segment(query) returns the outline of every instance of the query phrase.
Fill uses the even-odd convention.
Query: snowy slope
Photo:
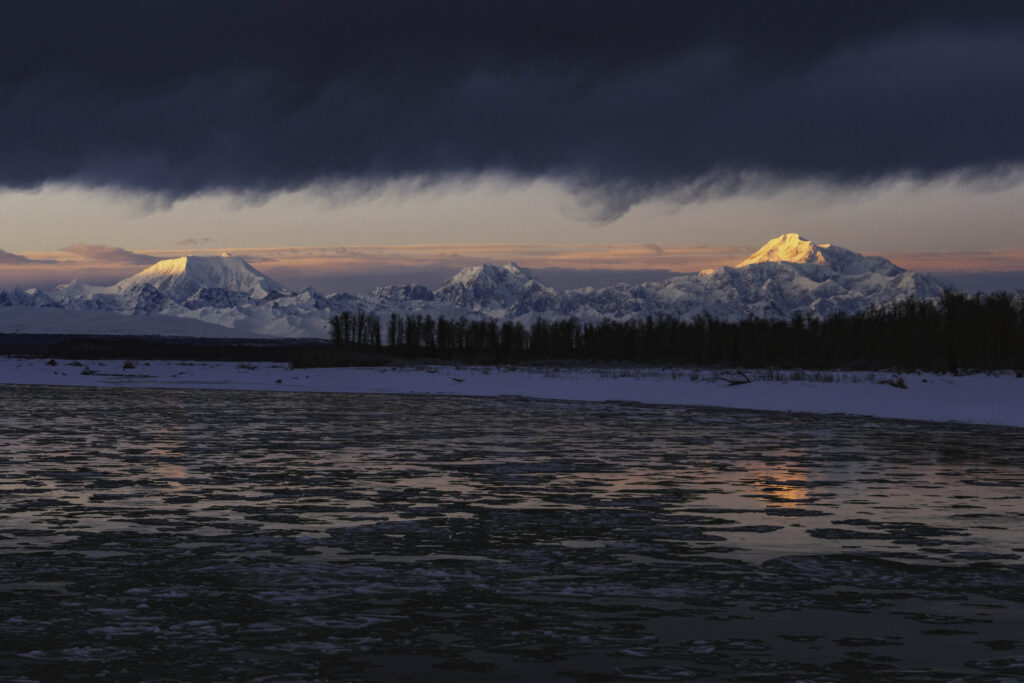
[[[261,337],[266,335],[246,334],[217,325],[165,315],[131,316],[108,311],[84,311],[53,307],[42,308],[26,306],[0,307],[0,333],[67,334],[123,335],[134,336],[176,336],[218,338]]]
[[[564,298],[562,294],[536,280],[530,271],[511,262],[499,267],[489,264],[464,269],[444,283],[434,294],[434,300],[448,303],[465,310],[481,313],[493,318],[513,318],[534,313],[555,315],[560,317],[568,312],[564,308]]]
[[[461,270],[435,291],[416,285],[382,287],[365,296],[337,294],[326,297],[311,287],[293,293],[237,256],[185,257],[162,261],[110,287],[97,287],[77,282],[59,286],[49,295],[36,290],[0,292],[0,329],[10,328],[15,315],[9,309],[61,309],[96,316],[101,313],[140,318],[152,315],[179,321],[194,335],[193,324],[217,326],[236,336],[326,337],[329,318],[342,312],[366,312],[387,319],[391,314],[456,318],[512,320],[528,324],[539,318],[575,318],[582,321],[623,320],[663,315],[687,319],[707,314],[719,319],[739,320],[750,316],[785,320],[795,314],[822,317],[840,312],[853,313],[910,297],[929,299],[941,296],[944,287],[933,276],[906,271],[880,257],[867,257],[833,245],[818,245],[793,233],[775,238],[739,264],[649,283],[560,291],[539,282],[530,271],[511,262],[502,266],[486,264]],[[22,312],[16,315],[18,328],[32,331],[31,316]],[[75,329],[100,325],[80,316]],[[51,315],[47,322],[39,324],[50,329],[57,318]]]
[[[804,377],[789,379],[767,372],[768,378],[751,371],[751,383],[733,387],[720,380],[721,370],[680,373],[669,369],[605,368],[578,369],[538,368],[504,369],[443,366],[422,368],[318,368],[313,372],[270,363],[247,364],[155,361],[124,370],[121,362],[90,362],[90,374],[64,360],[53,368],[43,359],[0,358],[0,382],[10,384],[116,387],[153,387],[277,391],[514,396],[587,401],[623,401],[659,404],[718,406],[743,409],[860,415],[914,420],[957,421],[1024,428],[1024,380],[1011,373],[966,375],[905,374],[906,390],[882,383],[888,376],[865,372],[816,373],[819,379]]]
[[[881,306],[912,296],[923,299],[940,297],[944,286],[932,276],[903,270],[881,257],[867,257],[839,247],[815,244],[794,234],[787,234],[773,240],[735,267],[724,267],[641,285],[618,285],[598,290],[585,289],[568,292],[575,299],[571,307],[582,318],[611,318],[620,320],[662,314],[688,319],[706,313],[720,319],[740,320],[749,316],[774,319],[787,319],[797,312],[806,316],[824,317],[840,312],[853,313],[875,306]]]
[[[213,257],[187,256],[175,259],[162,260],[139,273],[114,285],[111,289],[120,292],[126,292],[148,285],[175,302],[181,303],[199,294],[204,290],[220,290],[244,295],[251,299],[263,299],[273,293],[287,293],[287,288],[258,271],[240,257],[227,254]]]

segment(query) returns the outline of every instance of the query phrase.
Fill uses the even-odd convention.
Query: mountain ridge
[[[116,313],[139,319],[156,316],[217,325],[243,336],[326,337],[330,317],[344,312],[380,315],[430,315],[434,317],[508,320],[530,324],[537,319],[624,320],[664,315],[685,319],[706,315],[733,322],[747,317],[786,319],[795,314],[813,317],[856,312],[909,297],[932,299],[941,296],[944,286],[931,275],[904,270],[884,258],[864,255],[830,244],[818,244],[789,232],[771,240],[739,264],[640,284],[558,290],[541,283],[530,270],[512,262],[501,265],[487,263],[461,269],[434,291],[416,284],[382,286],[367,295],[336,294],[325,296],[310,286],[293,292],[236,255],[188,256],[163,260],[107,288],[73,282],[57,287],[49,294],[35,290],[0,291],[0,331],[3,307],[54,307],[82,313]]]

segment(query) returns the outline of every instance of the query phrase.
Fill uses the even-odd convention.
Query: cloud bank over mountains
[[[72,255],[82,260],[113,265],[150,265],[158,261],[158,258],[117,247],[101,245],[92,245],[79,243],[65,247],[62,251]]]
[[[231,253],[242,257],[276,279],[296,289],[309,284],[324,292],[368,293],[374,288],[390,284],[414,282],[435,288],[459,268],[486,262],[517,261],[530,267],[545,283],[558,288],[602,287],[621,282],[634,284],[736,263],[751,253],[751,246],[663,246],[655,243],[633,244],[437,244],[336,247],[285,247],[227,249]],[[71,245],[55,252],[14,253],[0,248],[0,288],[46,288],[75,279],[95,285],[108,285],[136,273],[140,267],[188,254],[213,256],[226,250],[194,246],[190,242],[182,248],[142,253],[105,245]],[[1016,290],[1024,289],[1024,249],[1013,248],[994,251],[956,252],[870,250],[911,270],[936,273],[969,291]]]
[[[691,201],[798,180],[858,185],[892,177],[933,178],[953,174],[986,182],[1017,182],[1024,155],[1024,88],[1024,4],[1009,2],[902,2],[870,7],[856,2],[604,2],[426,3],[398,0],[369,3],[272,2],[257,0],[135,2],[46,0],[9,7],[0,28],[0,187],[21,190],[59,182],[152,194],[165,201],[222,190],[249,197],[321,184],[348,183],[367,189],[386,182],[407,181],[418,187],[453,178],[553,179],[571,189],[591,218],[611,219],[653,195]]]
[[[35,263],[52,263],[52,261],[38,261],[25,256],[0,249],[0,265],[23,265]]]

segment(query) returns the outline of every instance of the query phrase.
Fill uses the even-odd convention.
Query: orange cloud
[[[419,244],[421,245],[336,247],[292,247],[227,250],[269,271],[275,268],[290,267],[364,269],[368,268],[412,266],[447,266],[458,268],[483,262],[500,262],[515,261],[525,266],[536,268],[600,268],[624,270],[653,269],[692,272],[735,262],[750,254],[747,247],[664,247],[648,244]],[[191,254],[220,253],[221,249],[191,250]],[[162,257],[178,256],[179,252],[153,252]]]
[[[911,270],[929,272],[972,272],[1017,271],[1024,270],[1024,249],[1009,249],[1000,251],[978,252],[892,252],[880,254],[902,267]]]
[[[348,275],[391,273],[393,281],[402,281],[419,273],[453,273],[463,267],[488,262],[516,261],[522,266],[539,269],[550,268],[581,270],[594,269],[630,271],[653,270],[685,273],[734,264],[752,253],[751,247],[665,246],[649,244],[447,244],[379,245],[237,249],[227,250],[252,262],[259,269],[295,288],[311,283],[330,289],[326,283]],[[182,256],[183,250],[161,251],[142,254],[115,247],[77,244],[58,252],[17,254],[0,251],[0,288],[36,286],[46,288],[75,279],[94,284],[109,284],[133,274],[158,259]],[[902,267],[925,272],[973,272],[1024,271],[1024,249],[986,252],[892,252],[880,254]],[[188,249],[188,254],[219,254],[223,249]]]
[[[62,248],[62,251],[89,262],[108,264],[126,264],[148,266],[159,260],[155,257],[127,250],[122,248],[103,245],[91,245],[79,243]]]
[[[32,264],[47,263],[51,263],[54,261],[40,260],[33,259],[25,256],[0,249],[0,265],[16,266]]]

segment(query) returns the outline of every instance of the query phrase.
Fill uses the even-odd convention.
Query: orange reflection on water
[[[180,464],[168,463],[158,463],[153,466],[153,472],[154,478],[158,478],[172,488],[181,490],[185,487],[182,481],[188,478],[188,473],[186,468]]]
[[[749,473],[754,476],[749,482],[759,496],[781,507],[793,508],[805,503],[809,497],[807,469],[793,463],[807,456],[805,452],[793,449],[779,449],[767,454],[775,457],[767,462],[763,461],[752,467]]]

